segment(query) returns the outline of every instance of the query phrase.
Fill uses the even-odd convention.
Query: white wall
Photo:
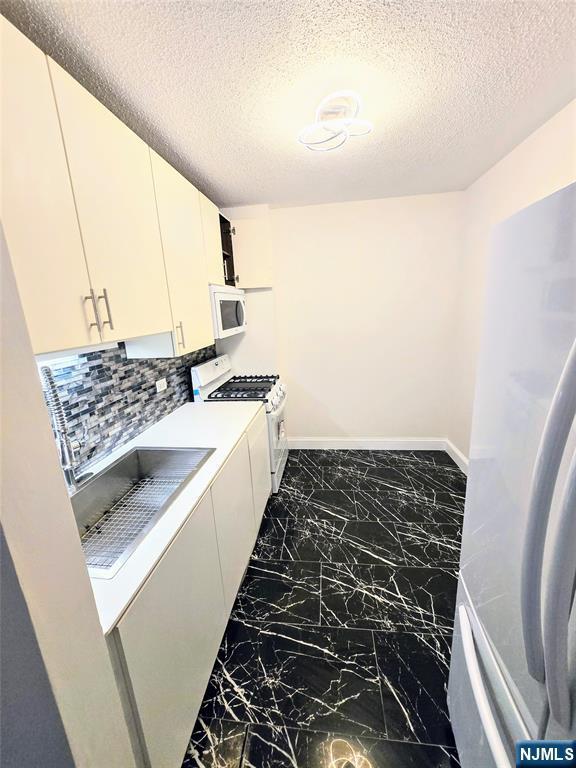
[[[2,372],[1,383],[2,417],[2,526],[60,715],[75,763],[83,768],[132,768],[135,764],[107,647],[101,628],[72,510],[60,465],[10,263],[2,236],[1,243]],[[19,660],[7,658],[2,662],[16,666]]]
[[[235,373],[244,374],[253,373],[275,373],[278,367],[276,335],[275,298],[273,289],[251,289],[246,292],[246,304],[247,332],[216,341],[217,354],[230,354]]]
[[[468,456],[476,366],[482,323],[485,274],[491,230],[498,221],[576,180],[576,102],[572,102],[518,146],[464,192],[277,209],[270,209],[274,257],[278,368],[289,384],[289,435],[295,439],[345,439],[449,438],[464,456]],[[273,315],[270,300],[268,313],[256,309],[243,348],[236,346],[243,369],[264,369],[273,360],[270,330]]]
[[[482,325],[486,267],[489,253],[491,232],[495,224],[523,208],[576,180],[576,101],[573,101],[531,135],[472,185],[465,193],[464,222],[465,234],[458,288],[459,301],[456,322],[457,336],[455,340],[455,367],[451,378],[449,420],[447,432],[453,443],[467,456],[469,447],[476,368]]]
[[[462,246],[463,198],[462,193],[432,195],[276,209],[270,210],[275,251],[275,285],[279,366],[289,388],[289,433],[292,438],[392,438],[445,437],[449,416],[458,269]]]

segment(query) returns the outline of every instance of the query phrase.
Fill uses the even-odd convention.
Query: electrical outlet
[[[156,393],[160,393],[166,390],[167,388],[167,382],[166,378],[161,378],[155,382],[156,386]]]

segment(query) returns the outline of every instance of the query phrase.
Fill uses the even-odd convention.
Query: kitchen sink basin
[[[81,537],[81,541],[90,575],[97,578],[112,578],[163,514],[176,496],[216,449],[209,448],[175,449],[171,448],[135,448],[86,482],[70,498]]]

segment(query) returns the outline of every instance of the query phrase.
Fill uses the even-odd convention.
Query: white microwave
[[[215,339],[222,339],[244,331],[246,327],[246,308],[245,291],[234,287],[210,285],[213,326]]]

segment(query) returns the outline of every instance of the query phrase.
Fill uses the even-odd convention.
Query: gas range
[[[194,400],[207,401],[264,401],[267,413],[273,412],[281,405],[286,395],[286,388],[277,374],[253,375],[234,375],[228,354],[217,357],[191,369],[194,396]]]
[[[207,400],[233,401],[231,400],[265,401],[267,411],[273,410],[283,399],[285,394],[285,386],[279,382],[279,375],[246,375],[242,376],[233,376],[208,395]]]
[[[233,375],[231,363],[228,355],[222,355],[191,369],[194,401],[207,403],[260,401],[264,402],[267,418],[273,493],[277,493],[288,454],[288,447],[285,420],[285,411],[287,395],[286,387],[275,374],[261,375]]]

